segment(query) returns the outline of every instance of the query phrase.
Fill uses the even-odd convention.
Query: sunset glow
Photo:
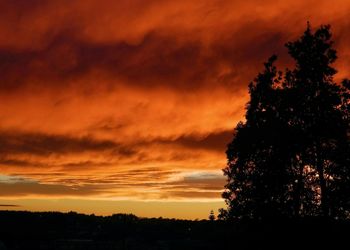
[[[104,1],[90,0],[81,1],[55,0],[46,1],[34,0],[0,1],[0,209],[43,211],[54,210],[101,214],[130,213],[146,217],[207,218],[209,211],[225,206],[221,196],[225,183],[222,171],[226,163],[225,146],[233,138],[233,129],[240,120],[244,119],[245,105],[248,100],[248,85],[262,68],[262,63],[272,54],[278,54],[278,66],[283,69],[291,64],[284,46],[286,42],[297,38],[305,28],[308,20],[315,27],[321,24],[331,24],[339,59],[335,66],[338,70],[337,78],[349,77],[350,59],[350,25],[349,20],[350,0],[325,1],[265,1],[251,0],[241,1],[219,0],[202,1],[170,0],[151,1],[137,0]]]

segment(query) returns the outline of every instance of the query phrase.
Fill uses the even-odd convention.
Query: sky
[[[331,23],[334,43],[338,53],[336,81],[349,76],[350,56],[349,42],[350,38],[350,1],[279,0],[202,0],[146,0],[86,0],[82,1],[60,0],[0,0],[0,209],[43,211],[56,210],[109,215],[115,213],[133,213],[142,217],[164,217],[188,219],[207,218],[212,208],[217,214],[217,209],[226,205],[220,196],[226,183],[222,171],[226,163],[225,148],[233,137],[233,129],[240,120],[244,120],[245,105],[248,101],[248,85],[262,68],[263,62],[273,54],[279,55],[278,66],[282,69],[293,66],[284,44],[298,38],[306,28],[307,20],[314,27]]]

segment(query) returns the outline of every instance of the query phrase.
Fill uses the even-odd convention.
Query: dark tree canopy
[[[229,144],[226,152],[228,163],[224,171],[228,181],[223,194],[229,209],[221,211],[221,216],[232,218],[261,218],[281,216],[293,217],[314,216],[323,216],[335,218],[344,218],[349,216],[350,208],[350,182],[349,119],[350,81],[344,80],[342,84],[336,84],[333,79],[336,70],[331,66],[337,58],[331,39],[330,26],[322,26],[313,33],[309,25],[303,35],[297,40],[286,44],[289,54],[295,61],[295,66],[293,70],[288,69],[283,73],[277,70],[274,64],[277,57],[273,56],[264,64],[265,68],[249,86],[250,100],[246,108],[246,121],[239,123],[235,129],[233,141]]]

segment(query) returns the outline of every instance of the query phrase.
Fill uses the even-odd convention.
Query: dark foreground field
[[[73,213],[63,213],[49,212],[43,213],[0,211],[0,250],[25,249],[39,250],[44,249],[56,250],[71,249],[91,250],[118,249],[144,249],[237,249],[349,249],[350,233],[350,221],[333,221],[316,218],[297,220],[289,220],[247,221],[228,222],[220,221],[193,221],[156,218],[151,219],[137,218],[136,216],[119,214],[106,217]]]

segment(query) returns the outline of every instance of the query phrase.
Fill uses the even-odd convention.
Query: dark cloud
[[[173,191],[167,192],[161,196],[163,197],[161,198],[201,198],[220,199],[221,197],[222,192],[221,191],[213,192],[206,192],[196,191],[190,190],[192,191]]]
[[[193,157],[193,153],[199,150],[204,150],[221,152],[225,152],[227,145],[233,138],[233,130],[228,130],[226,131],[215,132],[203,135],[197,134],[190,134],[182,135],[176,138],[157,138],[149,140],[142,140],[132,145],[137,148],[141,148],[146,147],[151,145],[170,146],[179,146],[190,150],[185,152],[181,151],[178,155],[176,151],[175,151],[172,157],[173,160],[181,160],[185,159],[189,157]],[[144,159],[148,157],[146,154]],[[192,154],[185,154],[190,152]]]
[[[283,45],[285,41],[282,31],[267,31],[261,24],[261,29],[255,27],[256,32],[249,32],[257,23],[242,24],[242,28],[225,37],[212,41],[210,46],[205,46],[199,38],[194,40],[184,39],[179,40],[175,35],[165,34],[160,34],[154,31],[146,34],[140,43],[132,44],[122,41],[115,42],[111,44],[92,44],[87,41],[76,40],[71,32],[59,34],[50,44],[38,51],[13,51],[0,48],[0,72],[2,79],[0,86],[0,91],[14,90],[25,85],[36,83],[42,84],[41,88],[59,88],[70,86],[74,80],[86,76],[89,72],[98,70],[105,73],[113,82],[123,82],[128,85],[147,88],[162,87],[184,90],[199,90],[197,88],[229,87],[228,91],[234,91],[248,84],[249,80],[254,76],[253,71],[260,67],[263,61],[273,53],[284,54]],[[112,88],[115,83],[95,82],[92,87],[103,84],[107,88]],[[87,88],[86,82],[82,85],[75,87]],[[237,39],[239,37],[245,37],[245,40]],[[225,67],[224,73],[222,67]]]
[[[123,171],[118,171],[118,173],[113,175],[109,175],[108,179],[109,178],[117,179],[122,180],[132,180],[133,178],[138,179],[144,179],[145,181],[149,180],[153,181],[159,179],[163,179],[179,172],[176,170],[169,170],[161,168],[153,167],[149,167],[143,168],[145,167],[142,168]]]
[[[174,197],[181,198],[221,198],[221,193],[226,181],[224,176],[220,174],[206,173],[200,173],[192,174],[185,176],[180,180],[168,182],[161,187],[163,196],[161,197],[166,198]]]
[[[0,155],[17,154],[26,154],[39,155],[43,156],[53,154],[73,154],[85,152],[98,152],[109,151],[117,155],[128,156],[136,153],[133,150],[125,147],[115,142],[107,140],[98,140],[88,137],[84,137],[78,138],[70,136],[58,135],[53,135],[34,133],[0,132]],[[7,160],[7,163],[12,165],[21,163],[26,164],[25,162],[19,162],[16,160]],[[6,159],[1,161],[4,161],[2,162],[6,163]]]
[[[205,50],[199,41],[180,42],[174,37],[168,36],[166,37],[151,33],[146,35],[141,43],[135,45],[119,42],[112,44],[89,44],[85,42],[75,40],[66,34],[60,34],[48,47],[38,51],[16,51],[0,50],[0,73],[2,77],[0,91],[15,90],[34,81],[41,83],[42,87],[61,88],[71,84],[70,80],[76,79],[84,76],[93,70],[99,70],[106,74],[112,79],[118,79],[128,84],[140,87],[148,87],[166,86],[171,88],[190,89],[197,88],[207,84],[206,79],[215,73],[215,58],[211,56],[207,58],[202,55]],[[97,84],[107,84],[105,83],[93,83]],[[49,80],[49,86],[46,85]]]
[[[190,135],[182,136],[171,142],[180,145],[193,150],[199,149],[212,150],[221,152],[225,152],[228,143],[232,140],[233,136],[233,130],[231,131],[225,131],[214,133],[209,134],[205,136],[200,136]]]
[[[2,77],[0,91],[5,91],[29,83],[42,84],[42,87],[57,88],[72,84],[70,80],[86,76],[91,70],[100,70],[109,76],[114,84],[120,80],[129,85],[149,88],[163,86],[180,90],[189,89],[195,90],[201,87],[225,86],[231,91],[246,87],[263,61],[273,53],[280,54],[283,65],[288,64],[284,43],[305,27],[298,29],[291,25],[305,24],[310,16],[317,20],[321,13],[300,13],[298,9],[309,8],[313,3],[296,2],[291,10],[290,4],[281,2],[275,3],[270,1],[261,5],[252,0],[244,3],[226,1],[214,2],[207,1],[207,8],[183,1],[173,4],[169,1],[157,2],[153,1],[141,2],[118,1],[118,4],[108,1],[102,4],[95,1],[88,1],[84,4],[61,1],[18,0],[8,2],[2,1],[1,6],[5,14],[0,21],[4,27],[14,25],[13,29],[2,29],[3,34],[9,32],[8,39],[21,45],[14,48],[9,47],[5,39],[0,45],[0,73]],[[266,16],[271,13],[270,19],[257,12],[256,5],[266,8]],[[169,18],[167,12],[176,20],[174,25],[162,23]],[[216,12],[226,14],[227,22],[215,17]],[[188,17],[192,16],[204,22],[203,26]],[[290,11],[274,12],[273,5],[277,9]],[[111,84],[96,81],[95,85]],[[160,10],[155,13],[151,12],[154,8]],[[341,34],[349,33],[342,28]],[[241,8],[245,11],[242,13],[236,12]],[[330,20],[341,24],[340,20]],[[30,30],[25,24],[30,23]],[[93,17],[100,16],[99,21]],[[190,21],[186,22],[186,16]]]
[[[60,135],[41,134],[37,133],[5,132],[0,133],[0,166],[25,168],[36,167],[41,168],[45,167],[50,168],[54,167],[62,171],[80,171],[83,169],[91,169],[103,167],[111,167],[118,163],[119,159],[123,159],[124,164],[138,164],[148,162],[185,161],[194,157],[204,150],[224,153],[227,145],[232,138],[232,131],[223,131],[202,136],[194,135],[181,136],[175,139],[169,138],[165,138],[148,141],[142,140],[123,145],[109,140],[99,140],[89,137],[76,137]],[[134,176],[138,177],[144,174],[146,178],[161,178],[166,174],[173,174],[176,172],[166,170],[159,168],[145,168],[140,166],[140,169],[135,169],[122,173],[124,180],[130,179]],[[104,155],[104,159],[97,159],[81,160],[68,157],[63,163],[58,161],[50,161],[46,158],[51,155],[56,156],[64,156],[69,155],[76,156],[85,153],[90,153]],[[163,155],[161,154],[154,155],[151,148],[155,146],[169,152]],[[168,148],[174,146],[184,149],[170,150]]]
[[[197,175],[192,175],[186,176],[179,180],[178,181],[168,182],[167,185],[166,189],[180,189],[185,190],[187,189],[205,191],[215,190],[219,192],[221,190],[222,190],[225,184],[226,179],[223,175],[219,174],[203,173],[201,173]]]
[[[92,185],[78,186],[68,186],[57,184],[45,184],[34,182],[26,181],[22,181],[24,182],[8,183],[0,182],[0,197],[22,196],[35,195],[70,196],[93,195],[104,193],[105,189],[101,185],[97,186]]]
[[[0,165],[11,166],[18,166],[22,167],[33,166],[41,166],[44,164],[37,162],[35,162],[26,160],[12,159],[3,157],[1,158],[0,159]]]
[[[98,167],[105,167],[113,165],[113,162],[103,161],[74,161],[66,163],[59,163],[49,162],[45,160],[45,156],[46,158],[48,154],[38,155],[42,157],[40,161],[29,159],[31,158],[21,160],[15,158],[18,153],[18,150],[15,154],[10,156],[5,154],[4,156],[0,158],[0,166],[15,167],[22,168],[26,168],[30,169],[31,167],[44,168],[51,168],[55,167],[62,171],[79,171],[83,169],[93,168]],[[59,175],[66,175],[62,173],[38,173],[37,176],[43,176],[48,175],[52,176]],[[26,153],[20,150],[21,154],[25,154]],[[115,155],[116,158],[120,157],[120,155]],[[57,154],[57,153],[52,152],[50,153]],[[33,174],[31,172],[28,176]]]
[[[281,48],[284,42],[280,31],[258,31],[244,39],[237,40],[237,37],[245,37],[242,30],[231,34],[223,39],[213,41],[209,48],[204,46],[200,40],[192,40],[179,41],[175,35],[161,35],[154,32],[145,35],[141,43],[134,45],[122,41],[111,44],[90,44],[86,41],[78,41],[69,33],[60,34],[47,47],[37,51],[25,51],[19,52],[0,49],[0,72],[2,79],[0,86],[0,91],[7,91],[34,82],[41,83],[43,87],[63,87],[70,83],[72,79],[83,77],[93,70],[100,70],[106,74],[112,79],[118,79],[126,84],[138,87],[153,87],[158,86],[182,89],[197,89],[202,87],[227,86],[236,89],[247,85],[247,73],[250,74],[274,51],[268,51],[268,47]],[[246,72],[242,72],[242,67],[252,63],[251,69]],[[224,63],[229,70],[225,73],[220,72]],[[248,26],[244,27],[248,30],[252,28]]]
[[[19,205],[13,204],[0,204],[0,207],[21,207]]]
[[[73,162],[62,164],[55,165],[61,168],[60,169],[62,170],[78,170],[85,169],[89,167],[103,167],[110,166],[114,163],[113,162],[103,161],[94,161],[91,160],[87,161],[83,161]]]

